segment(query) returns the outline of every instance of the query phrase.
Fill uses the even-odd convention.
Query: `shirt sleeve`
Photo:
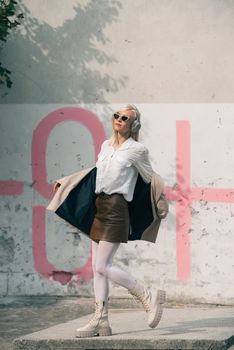
[[[149,183],[151,180],[154,171],[149,160],[149,154],[148,149],[144,146],[142,144],[142,147],[138,147],[135,149],[133,149],[130,155],[130,160],[135,167],[138,171],[141,176],[146,183]]]

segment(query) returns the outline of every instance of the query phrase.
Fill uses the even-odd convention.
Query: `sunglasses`
[[[114,119],[118,120],[120,118],[121,121],[126,122],[127,122],[128,119],[129,121],[129,117],[124,115],[120,116],[118,113],[114,113],[113,115]]]

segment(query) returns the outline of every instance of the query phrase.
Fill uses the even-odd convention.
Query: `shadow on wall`
[[[27,7],[23,3],[19,4],[20,10],[25,16],[20,30],[15,32],[8,41],[3,51],[5,55],[2,60],[12,72],[13,85],[12,89],[3,88],[1,94],[1,103],[105,103],[104,91],[117,92],[119,88],[124,86],[125,76],[115,80],[107,74],[99,72],[105,70],[104,66],[117,62],[116,58],[106,55],[104,51],[96,50],[95,41],[104,45],[110,41],[104,33],[105,27],[117,19],[121,5],[119,1],[111,0],[103,0],[100,2],[92,1],[82,8],[78,5],[74,6],[75,15],[73,19],[66,20],[61,27],[53,28],[46,23],[33,18]],[[93,62],[100,67],[101,71],[88,68],[88,64]],[[51,16],[56,15],[56,7],[54,12]]]

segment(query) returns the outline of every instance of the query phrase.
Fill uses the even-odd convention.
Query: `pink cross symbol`
[[[167,186],[165,192],[168,199],[176,202],[176,250],[177,272],[177,279],[182,280],[188,280],[190,277],[191,266],[190,251],[190,234],[189,234],[191,226],[191,204],[195,201],[220,202],[229,203],[234,203],[234,189],[203,188],[191,187],[190,164],[190,122],[181,120],[176,122],[176,185],[172,188]]]

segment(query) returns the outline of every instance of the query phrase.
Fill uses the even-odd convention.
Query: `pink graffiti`
[[[19,181],[10,180],[8,181],[0,181],[0,195],[4,196],[19,195],[23,193],[23,182]]]
[[[92,135],[95,153],[95,157],[97,158],[101,145],[105,138],[105,133],[102,125],[97,117],[92,113],[82,108],[70,107],[65,107],[57,110],[47,115],[38,125],[33,133],[32,144],[32,176],[35,190],[45,198],[51,198],[53,186],[47,182],[46,159],[46,149],[49,136],[54,127],[61,123],[72,121],[80,123],[86,127]],[[72,280],[73,276],[76,277],[75,280],[78,284],[89,281],[92,277],[92,273],[91,258],[92,254],[91,250],[86,262],[82,267],[68,272],[59,270],[51,263],[47,259],[46,249],[45,208],[41,206],[33,207],[32,226],[32,245],[35,270],[47,278],[51,278],[64,284]]]
[[[93,277],[92,270],[92,253],[90,248],[90,253],[86,262],[82,267],[73,270],[68,272],[56,269],[54,265],[48,261],[47,257],[46,248],[46,230],[45,226],[46,218],[46,211],[45,207],[41,206],[37,206],[32,208],[33,209],[32,214],[33,240],[32,248],[33,252],[34,262],[34,266],[35,270],[45,277],[53,280],[58,281],[62,284],[68,284],[72,279],[74,275],[75,277],[74,281],[78,284],[82,284],[87,282]]]
[[[206,188],[191,187],[191,183],[190,164],[191,160],[190,151],[190,122],[181,120],[176,122],[176,184],[173,188],[167,187],[165,191],[168,199],[176,202],[176,249],[177,271],[177,279],[182,280],[186,280],[190,278],[191,265],[190,256],[190,233],[189,235],[191,224],[191,206],[194,201],[221,202],[230,203],[234,203],[234,189],[228,189]]]
[[[172,187],[166,187],[165,191],[168,199],[176,202],[176,247],[177,279],[182,280],[186,280],[190,278],[191,265],[190,256],[191,205],[195,201],[234,203],[234,189],[205,188],[191,187],[191,183],[190,164],[191,160],[190,149],[190,125],[189,121],[181,120],[176,122],[176,185]],[[33,134],[32,145],[32,175],[34,187],[37,192],[45,198],[50,199],[52,194],[52,185],[47,182],[46,159],[46,151],[48,138],[51,132],[57,124],[72,121],[80,123],[88,129],[92,136],[94,144],[95,157],[97,157],[101,144],[105,138],[103,127],[96,116],[85,109],[72,107],[67,107],[56,110],[45,117],[38,125]],[[47,278],[58,281],[63,284],[67,284],[73,279],[80,283],[87,282],[92,278],[91,257],[91,250],[85,264],[77,269],[70,271],[60,271],[47,259],[46,248],[46,209],[42,206],[36,206],[32,208],[33,244],[33,253],[35,270]],[[0,195],[11,196],[23,194],[23,182],[10,180],[0,181]]]
[[[56,125],[60,123],[72,121],[77,122],[83,125],[88,129],[92,136],[94,144],[95,156],[96,158],[99,151],[102,143],[105,138],[105,135],[103,127],[98,118],[91,112],[81,108],[71,107],[65,107],[57,110],[51,113],[41,120],[36,129],[34,130],[32,138],[32,177],[34,184],[34,189],[44,197],[50,199],[52,194],[52,185],[47,182],[46,159],[46,151],[48,138],[50,133]]]

